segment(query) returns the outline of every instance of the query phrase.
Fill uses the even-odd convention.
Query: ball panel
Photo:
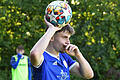
[[[60,6],[56,6],[54,10],[54,15],[59,15],[63,13],[63,11],[61,7]]]
[[[72,12],[71,8],[68,4],[63,1],[54,1],[50,3],[47,7],[45,11],[47,21],[49,21],[51,23],[55,26],[63,27],[63,26],[67,25],[70,21],[72,17]]]
[[[54,9],[52,5],[50,5],[47,9],[47,14],[51,14],[53,10]]]

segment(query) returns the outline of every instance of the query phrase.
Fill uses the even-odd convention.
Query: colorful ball
[[[46,20],[51,23],[55,26],[60,27],[62,27],[68,24],[70,21],[72,17],[72,12],[71,8],[66,2],[62,1],[54,1],[50,3],[47,7],[45,11]]]

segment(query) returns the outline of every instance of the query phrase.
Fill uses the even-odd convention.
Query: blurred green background
[[[67,0],[72,9],[73,13],[72,19],[70,23],[75,29],[76,33],[75,35],[71,37],[71,43],[76,44],[80,49],[84,56],[88,61],[92,67],[94,71],[95,74],[93,79],[90,80],[120,80],[120,0]],[[44,22],[44,16],[46,7],[52,0],[0,0],[0,80],[11,80],[11,71],[10,60],[12,55],[16,54],[15,50],[16,48],[19,44],[23,44],[25,48],[25,54],[29,56],[29,53],[32,47],[45,32],[45,28],[46,26]],[[85,80],[75,75],[71,75],[71,80]]]

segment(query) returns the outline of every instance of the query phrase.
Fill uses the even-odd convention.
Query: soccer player
[[[33,66],[33,76],[35,80],[70,80],[70,72],[74,74],[76,74],[84,78],[89,79],[93,78],[94,74],[92,69],[90,65],[87,61],[83,56],[79,49],[76,45],[70,43],[70,39],[69,41],[71,35],[74,34],[74,29],[69,25],[66,26],[61,28],[57,27],[54,26],[50,23],[44,18],[46,23],[48,27],[48,28],[46,32],[38,41],[31,50],[30,54],[31,62]],[[69,56],[73,56],[76,57],[77,61],[75,61]]]
[[[12,67],[12,80],[32,80],[31,77],[32,79],[31,72],[31,64],[29,58],[27,56],[23,55],[24,53],[24,49],[22,45],[19,45],[16,49],[17,55],[12,56],[11,59],[10,63]]]

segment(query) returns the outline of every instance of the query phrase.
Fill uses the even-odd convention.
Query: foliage
[[[73,8],[73,18],[72,23],[76,30],[76,33],[73,38],[73,42],[80,47],[81,51],[83,54],[91,64],[95,72],[95,79],[104,80],[109,79],[104,75],[107,75],[107,73],[110,69],[115,68],[115,70],[119,70],[120,66],[120,62],[119,64],[120,58],[120,40],[119,42],[120,36],[120,26],[119,28],[120,22],[120,14],[119,1],[107,0],[81,0],[72,4],[76,6],[72,6]],[[113,73],[112,75],[108,75],[109,77],[113,75],[114,77]]]
[[[94,70],[96,76],[92,79],[94,80],[114,80],[118,80],[118,76],[115,76],[119,74],[120,74],[120,69],[119,71],[120,65],[120,26],[119,28],[120,22],[120,1],[118,0],[70,0],[68,1],[73,11],[73,16],[70,24],[75,28],[76,33],[75,35],[71,37],[71,42],[79,46],[80,49],[84,56],[89,62]],[[40,37],[44,34],[45,30],[45,26],[43,16],[44,18],[44,13],[46,6],[53,0],[1,0],[0,3],[0,73],[0,80],[7,80],[11,79],[10,63],[10,59],[12,55],[16,54],[15,51],[16,46],[20,44],[23,44],[25,48],[26,54],[26,55],[30,56],[29,55],[30,50]],[[71,76],[71,80],[79,80],[80,78],[75,76]],[[114,74],[111,73],[114,72]]]

